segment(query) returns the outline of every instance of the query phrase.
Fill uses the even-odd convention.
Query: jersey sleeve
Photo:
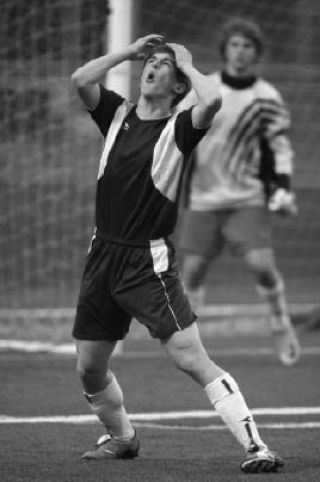
[[[124,100],[120,95],[112,91],[108,90],[100,84],[100,94],[99,101],[96,107],[93,111],[89,111],[92,117],[92,118],[99,128],[100,131],[105,138],[107,134],[115,113],[118,107]]]
[[[180,112],[176,119],[175,128],[175,137],[176,143],[181,152],[186,155],[189,155],[207,132],[209,128],[203,129],[197,129],[193,126],[192,121],[192,112],[193,106],[187,110]]]

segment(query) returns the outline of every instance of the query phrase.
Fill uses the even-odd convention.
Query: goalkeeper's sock
[[[123,404],[123,394],[115,376],[113,374],[113,379],[104,390],[94,394],[85,393],[85,396],[94,414],[97,415],[109,434],[114,438],[124,440],[131,439],[134,435],[135,431],[130,421],[127,413]]]
[[[215,409],[219,414],[224,422],[243,447],[245,451],[266,448],[266,444],[260,438],[256,425],[236,382],[230,374],[226,373],[206,386],[204,390]]]

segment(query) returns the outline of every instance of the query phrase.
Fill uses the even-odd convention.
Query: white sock
[[[267,445],[261,440],[255,423],[236,382],[230,374],[226,373],[206,386],[204,390],[215,409],[219,414],[224,422],[246,451],[254,446],[263,447]]]
[[[106,428],[107,432],[115,438],[120,439],[128,439],[132,438],[135,432],[124,407],[123,402],[123,393],[114,375],[111,383],[103,390],[94,394],[89,394],[85,393],[85,396],[94,414],[97,415],[100,420]]]

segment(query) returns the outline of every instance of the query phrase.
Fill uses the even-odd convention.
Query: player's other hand
[[[298,214],[298,209],[296,199],[296,197],[293,192],[287,190],[283,188],[278,188],[272,195],[269,200],[268,205],[269,210],[283,215],[289,215],[294,216]]]
[[[174,43],[168,43],[168,46],[171,47],[175,54],[176,63],[178,68],[182,70],[185,65],[189,65],[192,64],[192,55],[190,51],[185,47],[182,45]]]
[[[165,43],[165,40],[163,36],[158,34],[151,34],[144,37],[139,38],[133,43],[129,47],[129,55],[128,60],[143,60],[148,54],[151,48],[157,45]]]

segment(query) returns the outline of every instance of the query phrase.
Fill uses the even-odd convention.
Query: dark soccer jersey
[[[192,126],[191,109],[179,113],[175,112],[169,117],[153,120],[141,120],[136,114],[136,106],[114,93],[101,86],[98,106],[91,114],[105,138],[105,143],[100,162],[96,200],[96,225],[98,232],[103,233],[106,237],[130,241],[146,241],[167,236],[172,233],[176,223],[181,182],[187,159],[196,145],[208,130],[196,129]]]

